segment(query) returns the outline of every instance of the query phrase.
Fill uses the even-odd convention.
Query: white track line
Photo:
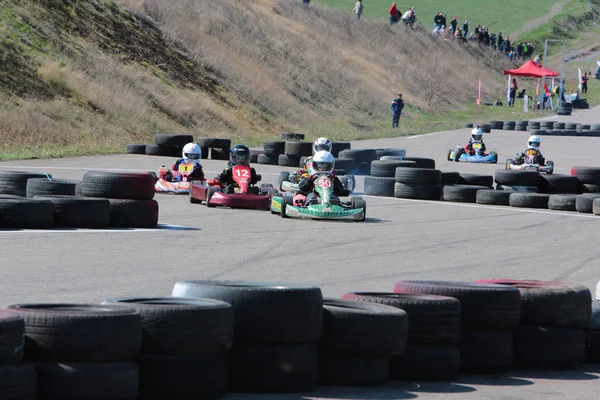
[[[424,134],[409,136],[408,135],[407,139],[412,139],[422,137],[437,135],[442,133],[449,132],[447,131],[438,131],[440,132],[436,132]]]
[[[499,210],[504,211],[521,213],[544,214],[569,217],[586,218],[595,218],[600,220],[600,216],[586,214],[556,211],[551,210],[547,211],[532,209],[521,208],[517,207],[485,205],[469,203],[460,203],[454,202],[427,200],[396,198],[379,196],[375,196],[360,194],[361,197],[365,197],[381,199],[397,200],[401,201],[423,203],[438,204],[450,206],[472,208],[478,208]]]
[[[123,172],[149,172],[149,169],[118,169],[96,168],[67,167],[49,166],[29,166],[7,165],[0,165],[0,168],[11,169],[45,169],[68,170],[81,170],[92,171]],[[273,173],[268,172],[259,174],[263,175],[279,175],[279,173]],[[205,173],[220,173],[223,171],[216,171],[204,170]]]
[[[144,228],[133,228],[111,229],[71,229],[67,228],[47,229],[12,230],[8,229],[4,230],[0,230],[0,234],[15,234],[38,233],[123,233],[152,232],[175,231],[197,230],[196,229],[178,225],[162,224],[159,223],[156,229]]]

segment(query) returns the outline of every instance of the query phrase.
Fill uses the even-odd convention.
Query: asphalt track
[[[96,302],[116,296],[168,296],[174,283],[186,279],[236,279],[314,284],[321,287],[325,296],[338,296],[351,291],[391,291],[396,280],[471,280],[489,278],[560,280],[585,285],[593,291],[600,277],[598,239],[600,235],[600,217],[575,213],[532,210],[442,202],[429,202],[365,196],[367,203],[367,221],[363,223],[282,219],[265,211],[216,209],[190,204],[185,196],[157,195],[160,207],[161,230],[121,230],[0,231],[1,249],[0,307],[18,303],[41,302]],[[398,382],[371,389],[327,388],[301,395],[226,395],[228,399],[546,399],[597,399],[600,386],[600,366],[587,366],[584,370],[573,372],[543,372],[517,371],[498,376],[463,376],[455,383],[425,383]],[[119,155],[5,162],[0,163],[1,169],[45,171],[57,178],[81,179],[85,170],[155,170],[172,159],[148,156]],[[446,150],[468,139],[470,128],[413,137],[353,142],[353,148],[405,147],[408,156],[434,157],[440,170],[488,174],[504,166],[455,163],[445,160]],[[556,173],[568,173],[572,165],[598,165],[599,138],[542,137],[542,150],[546,159],[555,161]],[[525,147],[528,132],[494,131],[484,136],[488,149],[497,151],[501,162]],[[578,111],[567,117],[549,117],[556,120],[600,124],[600,109]],[[276,183],[281,167],[256,165],[265,182]],[[206,175],[213,176],[224,167],[225,161],[204,160]],[[359,176],[357,192],[362,192],[362,180]]]

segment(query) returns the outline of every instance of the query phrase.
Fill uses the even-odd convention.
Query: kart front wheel
[[[195,199],[197,198],[192,197],[192,189],[191,187],[188,194],[189,196],[189,200],[191,204],[198,204],[202,202],[200,199]]]
[[[210,204],[210,201],[213,195],[217,192],[217,188],[213,186],[208,186],[206,194],[206,206],[209,207],[216,207],[216,205],[212,204]]]
[[[553,174],[554,166],[554,162],[552,161],[547,161],[546,164],[547,168],[548,166],[547,174],[549,175]]]
[[[447,152],[447,160],[449,161],[453,161],[453,154],[452,154],[454,150],[450,149]]]
[[[281,217],[285,219],[289,218],[290,217],[286,215],[286,211],[287,205],[286,201],[282,201],[281,204]]]
[[[492,151],[491,153],[490,151],[490,156],[493,156],[494,160],[494,161],[490,162],[496,164],[498,160],[498,154],[496,152]]]

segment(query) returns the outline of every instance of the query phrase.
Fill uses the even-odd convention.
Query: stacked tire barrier
[[[313,390],[318,382],[318,355],[317,342],[321,336],[323,315],[323,300],[320,288],[307,286],[288,286],[229,281],[185,281],[176,283],[171,294],[175,297],[192,298],[211,298],[231,303],[234,309],[234,343],[230,353],[229,376],[229,384],[232,391],[253,392],[299,392]]]
[[[442,177],[442,172],[435,169],[435,161],[427,158],[413,157],[403,157],[404,164],[395,169],[394,177],[395,181],[394,188],[394,197],[399,198],[431,200],[439,200],[440,196]],[[407,162],[413,162],[415,166],[406,163]]]
[[[377,151],[374,149],[347,149],[339,152],[336,161],[336,168],[340,168],[349,171],[355,175],[370,175],[371,162],[377,159]]]
[[[228,353],[233,341],[233,309],[229,303],[210,299],[201,299],[193,300],[173,298],[123,298],[103,301],[102,305],[131,307],[141,315],[142,333],[141,353],[138,358],[139,374],[139,400],[147,400],[173,398],[181,399],[188,398],[204,399],[221,397],[227,391],[228,369]]]
[[[596,167],[580,166],[572,166],[570,174],[578,179],[581,184],[580,189],[581,193],[600,193],[600,168]]]
[[[441,198],[446,201],[460,202],[475,203],[477,194],[479,190],[483,190],[493,188],[493,177],[489,175],[469,174],[458,174],[450,178],[452,183],[442,184],[442,193]],[[448,182],[448,173],[446,176],[446,182]]]
[[[494,373],[507,371],[513,365],[513,338],[511,330],[519,325],[521,297],[519,290],[510,286],[467,282],[425,281],[399,281],[394,288],[394,292],[424,295],[435,295],[452,297],[460,301],[461,315],[461,329],[459,346],[460,352],[460,368],[461,372],[478,373]]]
[[[155,144],[126,144],[126,154],[141,154],[157,156],[174,157],[181,157],[183,147],[188,143],[194,142],[194,136],[185,134],[171,134],[161,133],[155,135]],[[198,138],[196,143],[202,148],[202,159],[228,160],[229,156],[229,150],[231,146],[231,140],[223,138]]]
[[[37,399],[48,399],[82,400],[104,398],[116,398],[124,400],[136,400],[138,396],[139,374],[135,360],[140,350],[142,338],[141,319],[137,312],[129,308],[100,305],[64,304],[17,304],[9,307],[6,312],[23,318],[25,329],[25,343],[24,360],[34,366],[37,376]],[[13,399],[34,398],[25,396],[21,397],[17,394]],[[30,375],[23,373],[22,378]]]
[[[481,283],[496,284],[519,289],[521,296],[521,314],[520,323],[515,332],[515,341],[514,352],[516,365],[521,368],[550,369],[579,369],[580,364],[584,363],[586,350],[584,329],[589,327],[591,316],[592,297],[590,291],[586,287],[556,282],[498,279],[477,281]]]
[[[36,386],[37,378],[35,368],[31,363],[22,364],[25,346],[25,324],[22,317],[3,310],[0,313],[0,398],[6,400],[36,400]]]
[[[600,300],[593,300],[590,321],[585,331],[586,355],[585,361],[589,363],[600,363]]]
[[[231,146],[231,140],[222,138],[198,138],[196,143],[201,147],[202,151],[202,158],[205,159],[209,158],[210,153],[210,159],[217,160],[229,160],[229,154]],[[181,157],[180,153],[177,157]]]

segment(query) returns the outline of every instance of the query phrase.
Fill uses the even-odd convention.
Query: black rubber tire
[[[138,361],[139,368],[140,400],[161,399],[179,399],[184,400],[199,399],[212,399],[222,397],[226,390],[228,374],[228,357],[226,353],[221,354],[199,355],[142,355]]]
[[[126,147],[126,153],[129,154],[139,154],[143,155],[146,154],[146,144],[127,144]]]
[[[396,182],[394,177],[385,177],[365,176],[364,181],[364,192],[366,195],[381,196],[390,197],[394,197],[394,186]]]
[[[395,284],[394,293],[431,294],[457,298],[461,303],[461,324],[464,329],[481,330],[499,330],[512,329],[518,325],[520,318],[520,309],[521,296],[518,289],[508,286],[467,282],[441,281],[401,281]]]
[[[357,164],[357,168],[354,173],[356,175],[363,175],[365,176],[370,175],[370,163],[368,162],[362,162]]]
[[[469,123],[465,124],[465,127],[468,128],[473,128],[473,123]]]
[[[270,156],[266,154],[260,154],[257,156],[257,160],[258,164],[267,165],[278,165],[278,156]]]
[[[565,211],[576,211],[576,202],[577,194],[554,194],[550,196],[548,203],[548,207],[550,210]]]
[[[80,187],[82,195],[88,197],[96,197],[118,199],[129,199],[150,200],[154,198],[155,192],[155,178],[149,173],[123,173],[99,171],[89,171],[84,174]]]
[[[588,194],[584,194],[576,196],[576,204],[575,202],[576,210],[580,213],[587,213],[591,214],[593,211],[593,203],[595,198],[600,198],[600,193],[592,193]]]
[[[461,180],[461,176],[460,173],[456,172],[442,172],[441,175],[441,183],[442,185],[453,184],[459,184]]]
[[[365,292],[346,293],[343,298],[347,300],[381,304],[391,306],[405,311],[409,318],[407,345],[428,346],[454,346],[458,344],[461,330],[460,325],[460,303],[456,298],[430,295],[421,295],[397,293]]]
[[[551,175],[541,175],[539,185],[539,193],[558,194],[576,194],[580,193],[580,182],[578,178],[574,176],[558,174],[553,174]]]
[[[181,157],[181,151],[179,148],[166,146],[161,146],[154,144],[145,144],[145,154],[154,156],[177,157]]]
[[[156,200],[137,200],[115,199],[109,199],[110,205],[110,221],[109,226],[123,228],[149,228],[153,229],[157,227],[159,216],[159,207]]]
[[[32,178],[27,181],[26,190],[26,197],[33,197],[37,195],[43,196],[50,195],[60,195],[75,196],[75,185],[81,181],[73,180],[60,180],[58,179],[50,180],[46,178]]]
[[[556,369],[579,369],[585,358],[585,334],[582,329],[542,327],[528,326],[519,326],[516,330],[514,341],[514,355],[515,365],[521,368],[530,368],[543,370]]]
[[[439,170],[422,168],[396,168],[395,174],[395,178],[396,182],[407,184],[438,185],[442,184],[441,183],[441,171]]]
[[[554,122],[553,127],[553,129],[557,130],[561,130],[565,129],[565,123],[561,122]]]
[[[343,158],[336,158],[335,161],[335,167],[341,169],[343,169],[350,173],[354,173],[357,169],[358,168],[357,164],[353,159]]]
[[[477,191],[476,196],[476,204],[496,205],[509,206],[509,202],[510,194],[515,192],[510,190],[501,190],[483,189]]]
[[[182,149],[186,144],[195,142],[193,135],[183,134],[156,134],[154,140],[157,145],[170,147],[174,147],[180,149]]]
[[[513,366],[513,334],[511,330],[499,331],[486,331],[462,330],[459,348],[461,353],[461,372],[483,374],[507,372]]]
[[[477,282],[507,285],[519,289],[521,296],[521,325],[553,327],[586,328],[590,322],[591,312],[592,294],[587,287],[580,285],[575,285],[559,282],[549,282],[530,280],[492,279]]]
[[[375,177],[391,177],[391,178],[395,177],[395,172],[396,168],[401,167],[405,167],[405,163],[401,161],[383,160],[376,160],[371,163],[371,175]]]
[[[234,308],[235,336],[236,343],[264,343],[273,344],[306,343],[315,341],[320,337],[322,328],[322,296],[320,288],[311,286],[238,281],[198,281],[178,281],[174,286],[172,295],[176,297],[191,298],[211,298],[224,301],[232,304]]]
[[[600,193],[600,185],[590,184],[582,184],[580,188],[581,193]]]
[[[231,139],[223,138],[198,138],[196,143],[202,147],[210,148],[225,149],[229,149],[231,146]]]
[[[377,304],[329,298],[325,298],[323,302],[323,334],[319,342],[322,353],[333,355],[357,357],[380,358],[388,358],[402,352],[406,345],[407,335],[409,324],[409,317],[406,312],[393,307]]]
[[[213,160],[229,160],[230,156],[230,148],[214,148],[214,147],[210,149],[210,158]]]
[[[426,200],[439,200],[441,195],[441,186],[438,184],[429,185],[417,184],[407,184],[396,182],[394,186],[394,197],[399,198],[417,199]]]
[[[442,199],[445,201],[460,202],[475,203],[477,194],[478,191],[484,189],[490,189],[486,186],[466,185],[443,185],[442,188]]]
[[[280,154],[278,157],[278,165],[280,166],[293,167],[298,167],[300,163],[300,158],[298,157],[285,154]]]
[[[600,329],[589,329],[585,331],[586,355],[585,362],[589,363],[600,364]]]
[[[0,195],[4,194],[25,197],[26,195],[26,188],[28,180],[32,178],[38,178],[51,179],[53,175],[47,174],[40,174],[17,171],[0,171]]]
[[[288,132],[282,132],[281,137],[281,139],[288,140],[293,140],[298,141],[305,140],[305,134],[300,133]]]
[[[344,386],[348,387],[359,386],[374,386],[384,384],[389,375],[389,359],[385,358],[371,358],[359,357],[333,356],[325,354],[320,354],[319,361],[319,384],[333,386]]]
[[[5,365],[15,365],[20,363],[23,357],[24,347],[25,324],[22,317],[5,311],[0,310],[0,368]],[[2,379],[0,379],[0,393],[2,393]]]
[[[509,200],[509,205],[512,207],[532,208],[541,209],[547,209],[550,195],[548,194],[533,193],[519,192],[515,192],[510,195]]]
[[[403,354],[395,357],[390,360],[390,375],[389,380],[439,381],[448,381],[458,379],[461,359],[460,350],[456,347],[437,347],[415,346],[407,346]]]
[[[538,186],[540,182],[541,177],[539,172],[535,171],[519,171],[513,170],[497,169],[494,174],[495,182],[502,185],[509,186]]]
[[[494,177],[491,175],[469,174],[460,174],[459,184],[492,187],[494,182]]]
[[[251,148],[250,153],[250,163],[258,163],[258,156],[259,154],[263,154],[265,153],[261,150],[252,150]]]
[[[229,372],[229,385],[233,391],[247,392],[278,393],[307,392],[315,389],[318,383],[318,353],[316,345],[308,344],[296,344],[294,345],[251,345],[235,346],[230,353]]]
[[[575,166],[572,166],[570,174],[573,176],[577,177],[581,183],[585,184],[589,184],[600,185],[600,167]]]
[[[435,160],[429,158],[415,157],[404,157],[403,160],[408,161],[412,161],[416,162],[418,168],[431,169],[435,169]]]
[[[0,399],[7,400],[36,400],[37,377],[34,365],[30,364],[22,364],[20,365],[4,365],[0,366]]]
[[[312,153],[312,146],[313,146],[312,142],[294,141],[286,141],[285,146],[284,153],[287,155],[296,157],[298,159],[303,156],[310,156]],[[297,161],[294,165],[298,165]]]
[[[281,154],[284,154],[285,148],[285,141],[268,141],[263,143],[264,149],[264,154],[274,158]]]
[[[339,157],[339,152],[344,150],[351,149],[351,142],[343,141],[332,141],[332,148],[331,152],[334,157],[337,158]]]
[[[51,201],[46,200],[22,198],[23,199],[13,198],[0,198],[0,227],[4,228],[23,229],[47,229],[51,228],[54,222],[54,207]]]
[[[79,362],[40,362],[34,364],[37,374],[38,398],[46,400],[95,400],[99,399],[114,400],[137,400],[139,389],[139,372],[137,364],[132,362],[77,363]]]
[[[406,151],[405,149],[395,148],[377,148],[379,149],[375,149],[376,153],[376,160],[380,160],[382,156],[397,156],[402,157],[406,156]]]
[[[24,319],[26,332],[25,353],[25,360],[40,360],[86,362],[123,361],[133,360],[140,351],[142,338],[141,323],[141,318],[134,310],[123,307],[116,307],[88,304],[16,304],[7,308],[8,312],[19,315]]]
[[[233,308],[229,303],[212,299],[187,299],[164,297],[153,298],[119,298],[106,300],[101,304],[115,306],[125,306],[139,312],[142,320],[143,337],[142,344],[142,354],[166,354],[174,356],[181,355],[191,356],[223,353],[230,349],[233,341]]]
[[[56,196],[35,196],[34,199],[50,201],[53,205],[54,213],[54,221],[53,225],[57,227],[74,228],[105,229],[110,224],[110,201],[106,199],[68,196]]]
[[[349,158],[354,160],[358,164],[365,162],[369,163],[377,159],[377,154],[375,149],[349,149],[340,151],[339,156],[341,158]]]
[[[571,130],[576,129],[578,124],[576,123],[565,123],[565,129],[567,129]]]

